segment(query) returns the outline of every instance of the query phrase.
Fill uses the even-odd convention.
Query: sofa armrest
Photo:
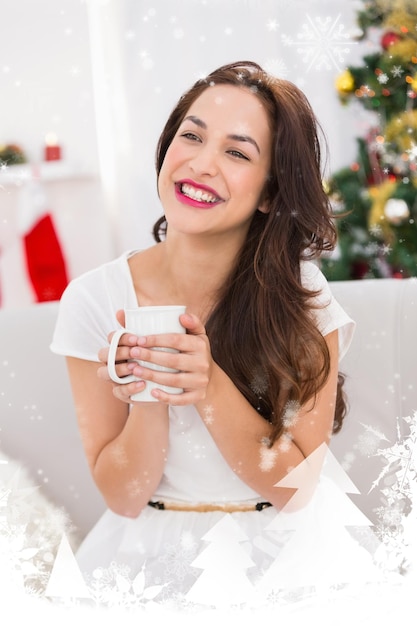
[[[375,519],[375,510],[385,500],[381,492],[394,478],[388,474],[377,488],[371,488],[384,466],[384,455],[377,452],[392,446],[409,434],[409,426],[405,418],[412,417],[417,410],[416,350],[417,344],[417,278],[404,279],[369,279],[354,281],[331,282],[330,287],[335,297],[356,322],[357,326],[350,350],[342,361],[339,369],[347,375],[346,387],[350,408],[341,432],[333,438],[331,448],[345,468],[361,493],[360,507],[370,517]]]
[[[80,534],[84,535],[105,508],[103,500],[92,480],[80,440],[64,358],[53,354],[49,349],[58,308],[58,302],[48,302],[17,308],[0,309],[0,342],[1,350],[0,373],[0,448],[9,456],[23,465],[48,498],[57,505],[64,507]]]

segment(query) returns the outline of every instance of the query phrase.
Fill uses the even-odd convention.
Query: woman
[[[202,571],[191,563],[208,545],[203,536],[228,514],[244,533],[244,545],[252,561],[247,577],[255,583],[279,553],[279,546],[265,530],[295,492],[275,485],[340,429],[346,408],[337,364],[349,346],[354,324],[330,294],[329,286],[313,260],[334,247],[336,238],[329,203],[322,186],[318,124],[306,98],[292,83],[269,76],[254,62],[225,65],[197,82],[177,103],[160,137],[156,157],[158,192],[164,214],[154,227],[156,244],[144,251],[133,251],[72,281],[63,296],[52,349],[66,355],[81,435],[92,474],[109,508],[82,545],[77,555],[82,571],[88,575],[97,567],[109,568],[115,563],[128,567],[132,578],[144,567],[147,584],[162,584],[161,598],[190,594]],[[124,335],[118,351],[118,376],[134,373],[139,381],[121,385],[110,384],[106,366],[109,336],[123,321],[122,309],[132,306],[186,304],[187,312],[179,318],[187,333],[162,338]],[[148,380],[185,389],[180,395],[155,390],[155,403],[131,402],[131,395],[143,389]],[[177,369],[179,373],[163,373],[132,363],[133,358]],[[179,350],[176,354],[150,350],[159,345]]]

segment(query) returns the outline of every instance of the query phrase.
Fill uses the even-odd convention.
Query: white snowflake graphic
[[[355,446],[360,453],[365,456],[368,456],[376,454],[380,447],[382,441],[388,441],[385,435],[381,431],[370,425],[362,424],[364,428],[364,432],[359,436],[357,444]]]
[[[377,79],[380,84],[386,84],[389,80],[389,76],[385,73],[381,73],[378,77]]]
[[[198,545],[196,540],[190,532],[184,532],[179,542],[175,544],[165,544],[164,555],[160,557],[160,562],[164,564],[165,568],[165,575],[168,580],[183,581],[187,575],[197,576],[190,566],[196,555]]]
[[[286,78],[289,73],[288,67],[282,59],[270,58],[265,61],[263,65],[264,69],[269,73],[279,78]]]
[[[203,409],[204,416],[203,417],[204,422],[208,425],[212,424],[214,420],[214,407],[211,405],[206,405]]]
[[[373,484],[372,488],[379,484],[386,475],[391,472],[395,472],[396,482],[396,490],[405,497],[408,498],[412,497],[414,486],[417,481],[417,411],[413,417],[407,417],[403,418],[404,422],[409,425],[409,436],[401,438],[389,448],[381,449],[377,451],[377,455],[383,456],[386,461],[385,466]]]
[[[24,470],[19,468],[16,464],[2,459],[0,475],[0,580],[6,580],[16,588],[34,595],[39,595],[44,591],[62,532],[70,528],[70,522],[65,512],[50,503],[39,491],[29,478]]]
[[[283,416],[283,424],[285,428],[289,428],[293,426],[297,423],[299,416],[300,406],[298,402],[291,400],[286,404]]]
[[[268,389],[268,378],[266,373],[262,371],[255,371],[252,379],[250,383],[250,388],[258,397],[262,397],[266,393]]]
[[[401,76],[404,72],[404,69],[400,66],[394,65],[391,70],[392,75],[396,78],[401,77]]]
[[[127,493],[130,498],[135,498],[143,492],[143,489],[141,483],[138,479],[133,479],[127,483],[126,488]]]
[[[398,439],[392,446],[378,449],[374,454],[385,459],[385,465],[371,486],[370,491],[380,487],[382,505],[376,509],[378,520],[376,528],[376,533],[382,544],[379,556],[380,561],[384,563],[386,569],[397,571],[402,574],[409,570],[410,564],[407,554],[410,547],[410,541],[403,532],[408,518],[415,518],[415,506],[417,475],[417,412],[412,416],[403,417],[402,421],[409,431],[407,436],[400,436],[400,420],[397,420]]]
[[[269,19],[266,25],[267,29],[270,31],[276,31],[279,26],[279,24],[277,20],[273,19]]]
[[[111,455],[113,458],[115,464],[118,468],[122,468],[127,467],[129,463],[129,459],[124,445],[120,443],[117,443],[112,450]]]
[[[273,469],[274,466],[279,455],[278,451],[276,449],[265,447],[260,448],[260,460],[259,467],[262,472],[267,472]]]
[[[93,573],[89,586],[90,595],[96,606],[110,608],[114,607],[134,609],[142,607],[146,604],[153,601],[163,588],[163,585],[156,585],[146,586],[145,575],[145,564],[136,576],[132,577],[130,568],[128,566],[113,562],[108,568],[97,568]]]
[[[296,40],[289,36],[283,35],[282,40],[285,45],[296,47],[298,53],[302,55],[303,61],[307,66],[307,71],[313,68],[317,70],[328,70],[335,69],[340,72],[345,64],[345,58],[350,52],[350,46],[357,43],[345,30],[344,25],[340,23],[340,14],[335,19],[329,16],[325,17],[313,17],[306,15],[307,23],[303,23],[301,32],[297,34]]]

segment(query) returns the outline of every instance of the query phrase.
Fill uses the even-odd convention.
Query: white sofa
[[[334,437],[331,448],[359,490],[359,494],[352,496],[365,514],[374,520],[376,508],[387,501],[383,490],[390,485],[384,481],[375,489],[370,489],[383,467],[384,459],[377,453],[378,449],[391,446],[401,437],[406,436],[404,417],[412,416],[417,409],[417,279],[380,279],[330,283],[335,296],[357,323],[356,333],[350,350],[340,367],[348,375],[347,388],[351,409],[341,432]],[[89,474],[79,437],[64,359],[51,353],[49,347],[57,311],[57,303],[52,302],[17,308],[0,310],[0,451],[24,466],[45,495],[59,507],[64,507],[83,537],[104,509],[104,503]]]

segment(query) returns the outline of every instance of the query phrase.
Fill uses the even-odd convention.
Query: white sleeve
[[[130,305],[129,295],[123,280],[123,274],[115,264],[108,264],[86,273],[70,282],[60,300],[58,316],[50,348],[52,352],[98,362],[98,351],[108,344],[108,334],[121,326],[116,319],[116,311]]]
[[[321,333],[324,336],[337,329],[339,341],[339,362],[346,353],[351,343],[356,324],[349,316],[333,296],[329,283],[316,264],[312,262],[304,261],[301,266],[301,278],[303,286],[310,290],[321,292],[313,299],[314,307],[312,310],[312,314]]]

